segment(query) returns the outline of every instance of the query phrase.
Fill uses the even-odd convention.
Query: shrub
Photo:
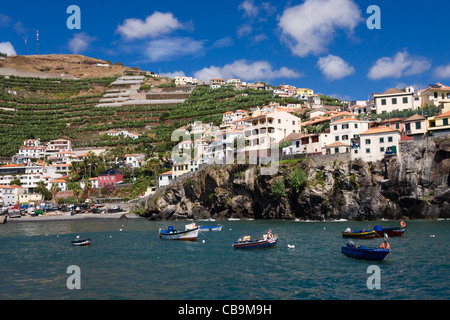
[[[292,189],[296,194],[300,194],[302,190],[306,187],[308,180],[308,178],[305,172],[301,169],[295,169],[291,174],[289,178],[289,183]]]
[[[277,179],[272,183],[271,190],[271,196],[276,197],[274,198],[286,197],[286,189],[284,179],[283,177]]]

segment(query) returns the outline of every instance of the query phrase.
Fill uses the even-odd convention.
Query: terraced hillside
[[[272,97],[271,92],[251,90],[235,91],[231,86],[213,90],[208,87],[197,87],[183,104],[165,105],[144,104],[102,108],[95,107],[103,97],[109,86],[116,78],[90,78],[78,80],[45,79],[37,78],[13,77],[6,78],[0,75],[0,156],[13,156],[25,139],[40,138],[43,142],[65,136],[73,139],[75,146],[116,146],[121,144],[158,143],[170,141],[171,131],[194,120],[199,121],[220,123],[223,113],[230,110],[244,109],[254,106],[261,106],[271,101]],[[145,134],[135,142],[130,139],[123,141],[104,139],[100,134],[111,129],[125,129]]]

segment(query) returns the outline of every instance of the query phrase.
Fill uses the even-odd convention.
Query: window
[[[434,98],[437,99],[438,97],[438,93],[436,92],[434,92]]]
[[[370,145],[371,144],[371,140],[370,139],[366,139],[365,142],[366,144]]]
[[[416,122],[415,124],[416,130],[420,130],[421,128],[421,122]]]
[[[337,125],[335,125],[334,128],[334,130],[337,130]]]
[[[380,143],[384,143],[384,137],[380,137],[379,140]]]
[[[398,131],[400,128],[400,123],[396,123],[395,126],[395,127]]]
[[[295,125],[295,121],[292,121],[292,125]]]
[[[278,123],[281,124],[281,119],[278,119]]]
[[[403,99],[403,104],[407,104],[408,103],[408,99],[409,98],[405,97]]]
[[[447,121],[450,119],[446,118],[444,119],[443,120],[443,125],[448,125],[449,122]]]
[[[335,148],[335,153],[339,153],[339,148]]]
[[[384,152],[385,150],[385,148],[384,147],[380,147],[380,152]]]
[[[381,105],[386,105],[386,99],[382,99],[381,101]]]
[[[348,129],[349,128],[349,124],[343,124],[342,127],[342,129]]]
[[[358,128],[358,124],[355,124],[354,127],[356,130]]]
[[[358,149],[354,149],[354,153],[357,154],[358,154]]]
[[[300,146],[300,141],[296,141],[296,148],[299,148]]]
[[[348,140],[348,138],[349,140],[348,135],[343,135],[342,138],[342,140]]]
[[[395,105],[397,104],[397,98],[392,98],[392,104]]]
[[[370,148],[367,148],[366,150],[366,154],[369,154],[370,152]]]
[[[389,137],[388,138],[388,142],[393,142],[393,137],[391,136]]]
[[[336,136],[335,139],[335,141],[339,141],[339,136]]]

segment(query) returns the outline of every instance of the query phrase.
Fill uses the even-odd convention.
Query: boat
[[[375,230],[367,230],[363,229],[361,230],[353,231],[349,228],[346,229],[346,230],[342,232],[342,237],[347,238],[369,239],[375,238],[376,234]]]
[[[390,252],[390,249],[372,248],[368,248],[364,246],[355,246],[353,242],[349,242],[346,246],[342,246],[341,251],[345,256],[357,259],[376,261],[383,261]]]
[[[250,236],[244,236],[240,238],[234,243],[233,242],[233,247],[236,249],[247,249],[260,248],[271,247],[276,246],[276,245],[278,241],[278,236],[273,234],[271,230],[268,233],[263,235],[262,238],[253,240],[252,241]]]
[[[73,240],[72,243],[74,246],[89,246],[91,242],[91,239],[76,239],[78,240]]]
[[[219,225],[217,226],[200,226],[199,232],[200,230],[200,232],[211,231],[221,231],[223,226],[224,225]]]
[[[383,237],[386,235],[389,237],[401,237],[406,230],[406,226],[404,222],[403,221],[400,227],[383,228],[382,226],[375,226],[374,228],[377,237]]]
[[[167,230],[159,229],[159,237],[163,239],[170,240],[191,241],[196,241],[198,236],[199,231],[199,227],[194,223],[185,226],[185,230],[179,231],[174,229],[173,226],[169,226]]]

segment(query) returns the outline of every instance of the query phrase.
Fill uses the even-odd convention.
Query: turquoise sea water
[[[230,221],[216,222],[196,221],[201,225],[224,224],[222,231],[201,233],[197,242],[186,243],[159,239],[158,228],[172,225],[176,228],[184,228],[185,222],[152,222],[142,219],[119,220],[91,219],[85,220],[42,222],[15,222],[0,226],[0,268],[1,272],[0,299],[127,299],[176,300],[308,300],[312,299],[367,300],[381,299],[398,300],[430,300],[450,298],[450,221],[407,221],[407,230],[402,238],[389,238],[392,254],[383,262],[360,261],[345,257],[339,250],[349,240],[341,238],[341,232],[348,227],[354,229],[371,228],[378,223],[387,227],[398,226],[398,221],[371,222]],[[247,251],[234,249],[231,244],[243,235],[260,236],[271,228],[280,238],[277,247]],[[67,267],[77,265],[81,271],[81,290],[68,290],[66,283],[68,278]],[[380,279],[381,289],[369,290],[366,283],[369,276],[367,268],[376,264],[381,270]],[[70,242],[78,235],[93,239],[90,247],[73,247]],[[378,248],[382,240],[352,240],[358,245]],[[288,249],[288,244],[296,247]]]

